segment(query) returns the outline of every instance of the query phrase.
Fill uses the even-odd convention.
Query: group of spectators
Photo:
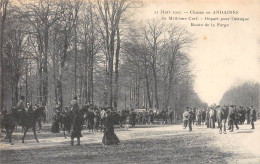
[[[230,130],[230,132],[234,132],[234,125],[238,131],[239,127],[239,123],[241,125],[245,123],[250,124],[252,125],[252,129],[254,129],[254,123],[256,120],[256,111],[253,107],[253,106],[245,108],[241,106],[237,107],[236,105],[226,105],[222,106],[218,105],[212,105],[206,109],[192,108],[187,107],[184,112],[183,115],[184,128],[188,127],[189,125],[189,130],[192,131],[192,126],[195,121],[195,124],[200,125],[204,123],[207,127],[208,128],[215,128],[217,123],[217,128],[219,128],[219,133],[226,133],[226,130]],[[228,127],[227,129],[226,125],[227,123]]]

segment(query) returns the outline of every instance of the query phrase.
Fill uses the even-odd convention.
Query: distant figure
[[[210,128],[210,119],[209,110],[211,109],[207,108],[206,110],[205,117],[205,122],[207,126],[207,128]]]
[[[101,132],[103,130],[104,120],[105,117],[106,119],[106,112],[104,108],[103,108],[100,113],[101,121],[100,119],[101,128]]]
[[[99,128],[100,120],[101,118],[99,109],[96,108],[94,112],[94,121],[95,125],[95,129],[97,132]]]
[[[82,137],[81,132],[82,128],[81,126],[81,122],[79,108],[77,100],[77,96],[75,96],[71,104],[73,115],[73,122],[72,126],[71,139],[71,146],[75,145],[74,144],[74,139],[76,136],[77,140],[77,145],[80,145],[80,137]]]
[[[240,115],[235,105],[234,110],[235,116],[234,123],[235,127],[236,125],[236,130],[238,130],[239,129],[238,124],[240,117]]]
[[[222,134],[222,131],[225,135],[226,133],[226,123],[228,114],[227,107],[223,107],[217,106],[217,120],[219,129],[219,133]]]
[[[210,122],[210,128],[215,128],[215,112],[214,107],[212,107],[209,112]]]
[[[254,123],[256,120],[256,110],[252,107],[254,106],[251,106],[250,111],[250,119],[252,127],[251,129],[255,129],[254,124]]]
[[[60,132],[59,127],[59,123],[61,119],[61,113],[59,111],[55,110],[53,111],[56,113],[54,113],[52,126],[51,131],[51,132],[55,133],[59,133]]]
[[[183,124],[184,128],[185,129],[186,129],[188,122],[188,120],[190,116],[188,115],[190,115],[188,111],[189,109],[189,107],[187,107],[184,112],[183,115],[183,120],[184,126]]]
[[[133,129],[135,127],[136,121],[136,115],[137,115],[135,111],[134,110],[133,108],[130,114],[130,123]]]
[[[171,108],[169,114],[170,123],[172,124],[173,120],[173,110]]]
[[[92,130],[93,132],[94,126],[94,120],[95,118],[94,109],[95,108],[91,107],[87,114],[88,126],[89,131]]]
[[[246,116],[247,124],[251,123],[250,122],[250,108],[248,106],[246,109],[246,113],[245,118]]]
[[[233,132],[233,130],[235,115],[234,107],[232,104],[229,108],[228,115],[229,122],[229,126],[228,130],[230,130],[230,132]]]
[[[190,131],[192,131],[192,125],[194,121],[193,116],[194,118],[194,114],[192,110],[189,110],[188,120],[189,130]]]
[[[115,112],[111,112],[111,110],[108,110],[107,113],[107,117],[105,119],[105,125],[104,134],[102,142],[105,145],[109,145],[118,144],[120,142],[118,138],[114,132],[114,128],[113,125],[118,122],[120,118],[119,117]]]

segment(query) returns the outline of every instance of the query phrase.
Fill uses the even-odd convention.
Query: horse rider
[[[15,107],[14,109],[14,113],[16,114],[20,113],[20,115],[18,115],[18,122],[23,123],[24,123],[27,116],[26,114],[25,107],[25,101],[24,103],[25,98],[24,96],[20,96],[20,100],[19,101]]]

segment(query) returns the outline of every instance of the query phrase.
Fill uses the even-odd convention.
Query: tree
[[[106,88],[105,93],[106,98],[105,99],[105,104],[107,107],[107,100],[109,100],[109,106],[113,107],[113,69],[114,65],[115,45],[116,40],[115,38],[117,33],[119,36],[119,25],[121,18],[122,15],[133,2],[131,1],[122,0],[118,1],[110,1],[106,0],[102,2],[102,1],[98,0],[97,2],[98,6],[98,10],[103,24],[103,29],[101,26],[100,31],[104,40],[105,47],[104,49],[106,58],[107,72]],[[119,44],[116,52],[117,52],[119,56],[119,49],[120,45]],[[118,37],[117,36],[118,42],[120,44],[120,38]]]
[[[28,22],[32,27],[33,31],[32,32],[35,36],[36,41],[37,39],[38,49],[38,57],[39,91],[40,94],[39,97],[41,104],[45,106],[47,104],[48,92],[48,66],[49,44],[49,35],[51,27],[53,26],[55,22],[59,20],[61,16],[61,12],[62,12],[60,7],[61,6],[56,3],[48,1],[40,0],[41,1],[36,0],[26,4],[21,3],[22,7],[20,9],[20,13],[26,18]]]
[[[259,96],[259,87],[260,87],[258,83],[250,81],[245,81],[247,82],[241,82],[233,85],[230,89],[226,91],[220,101],[220,104],[223,105],[229,105],[234,104],[234,105],[246,107],[253,106],[257,108],[259,108],[259,100],[258,102]]]
[[[0,109],[2,112],[4,105],[4,70],[3,53],[3,39],[5,23],[6,20],[7,8],[9,0],[1,0],[0,3],[0,93]]]

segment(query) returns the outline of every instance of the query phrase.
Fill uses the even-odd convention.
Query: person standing
[[[210,118],[210,128],[215,128],[215,112],[214,107],[211,107],[209,114]]]
[[[174,110],[170,109],[169,114],[170,124],[172,124],[173,120],[173,111]]]
[[[95,108],[91,107],[88,112],[87,114],[88,126],[89,132],[91,129],[93,133],[94,125],[94,120],[95,118],[94,109]]]
[[[136,115],[137,115],[135,111],[133,110],[135,109],[132,109],[130,115],[130,121],[132,128],[134,128],[136,123]]]
[[[192,124],[194,121],[193,116],[194,118],[194,114],[192,110],[189,111],[188,119],[189,131],[192,131]]]
[[[72,101],[71,104],[73,116],[72,132],[71,135],[71,146],[75,145],[74,144],[74,139],[76,136],[77,140],[77,145],[80,145],[80,137],[82,137],[81,132],[82,128],[81,126],[81,122],[79,108],[77,100],[77,96],[75,96]]]
[[[61,120],[61,115],[59,111],[54,109],[53,121],[52,125],[51,132],[55,133],[59,133],[60,132],[59,127],[59,123]]]
[[[251,123],[250,122],[250,108],[248,106],[246,109],[246,116],[247,124]]]
[[[101,117],[100,114],[100,112],[98,108],[96,108],[94,112],[94,118],[95,126],[95,130],[98,131]]]
[[[252,105],[250,108],[250,119],[252,127],[251,129],[255,129],[254,124],[254,123],[256,120],[256,111],[253,107]]]
[[[190,118],[189,114],[190,115],[188,111],[189,109],[189,107],[187,107],[184,112],[183,115],[183,116],[184,129],[186,129],[188,122],[189,117]]]
[[[235,117],[234,107],[232,104],[229,108],[228,114],[229,124],[229,129],[227,129],[231,131],[229,132],[233,132],[234,121]]]
[[[113,112],[109,109],[107,112],[107,114],[106,118],[104,118],[105,125],[104,134],[102,141],[103,144],[107,146],[108,145],[118,144],[120,142],[118,138],[114,132],[114,129],[113,125],[117,122],[118,118],[115,117],[117,117],[115,113],[116,112]]]
[[[240,116],[237,108],[236,107],[235,105],[234,108],[234,115],[235,113],[234,125],[236,126],[236,130],[238,130],[239,129],[238,124]]]
[[[101,128],[101,132],[103,130],[104,120],[104,119],[106,116],[106,112],[104,108],[103,107],[100,113],[101,121],[100,119]]]

